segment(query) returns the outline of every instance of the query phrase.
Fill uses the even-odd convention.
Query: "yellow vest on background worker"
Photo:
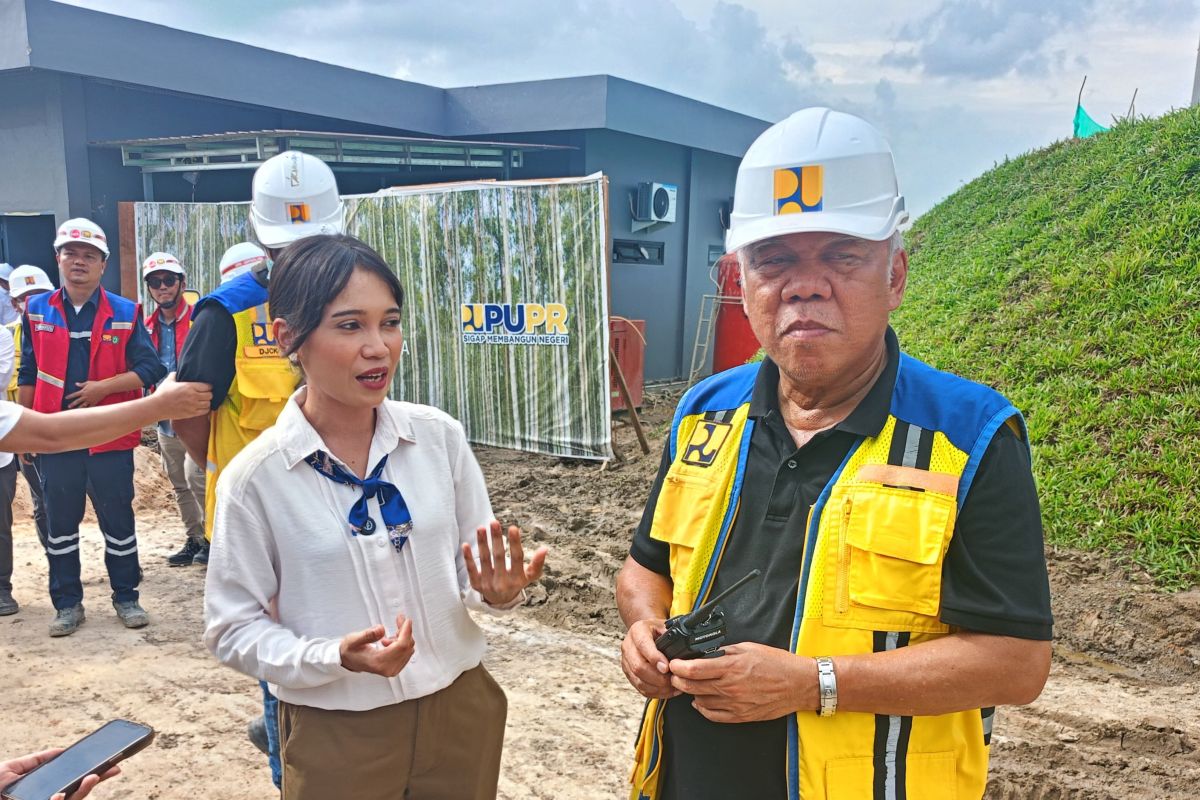
[[[17,320],[16,322],[10,323],[6,326],[10,331],[12,335],[14,343],[14,352],[13,369],[7,389],[7,399],[11,402],[18,402],[17,396],[18,394],[18,373],[20,366],[21,354],[22,320]]]
[[[938,618],[943,564],[957,516],[984,453],[999,426],[1007,423],[1026,440],[1020,413],[1003,397],[989,388],[937,370],[902,354],[887,421],[878,436],[860,439],[818,498],[807,526],[791,646],[798,655],[873,653],[947,636],[951,629]],[[909,797],[930,800],[981,797],[986,785],[993,708],[929,716],[895,717],[847,711],[823,718],[813,709],[788,717],[786,773],[789,800],[871,798],[878,780],[903,780]],[[736,515],[754,421],[747,415],[759,365],[750,365],[718,374],[692,388],[682,399],[670,432],[672,462],[657,500],[650,537],[670,545],[671,616],[689,612],[707,600]],[[648,701],[637,746],[632,800],[656,800],[662,779],[663,702]],[[895,434],[923,446],[891,448]],[[927,465],[916,463],[918,451],[932,453]]]
[[[235,374],[224,400],[211,416],[206,468],[205,507],[205,535],[211,539],[218,477],[234,456],[273,423],[300,381],[299,373],[282,354],[273,337],[266,290],[252,273],[245,273],[219,287],[197,304],[197,311],[206,304],[219,303],[232,315],[236,331]]]

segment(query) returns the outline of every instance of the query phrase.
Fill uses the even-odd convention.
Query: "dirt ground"
[[[76,635],[58,640],[45,635],[52,612],[45,590],[46,566],[22,496],[17,504],[15,593],[23,608],[18,615],[0,619],[0,753],[15,753],[72,741],[105,720],[122,716],[146,722],[159,731],[154,746],[127,762],[125,775],[96,791],[96,798],[175,798],[195,795],[235,800],[273,796],[265,760],[245,739],[244,727],[260,710],[256,683],[217,664],[201,646],[203,573],[199,568],[168,569],[163,559],[182,543],[182,531],[154,453],[138,450],[138,531],[145,577],[141,592],[153,624],[137,632],[121,628],[109,605],[100,534],[89,520],[84,535],[84,578],[88,621]],[[601,465],[484,448],[479,451],[499,518],[519,522],[533,541],[552,549],[546,576],[525,609],[505,619],[480,619],[492,645],[485,663],[508,693],[510,710],[499,797],[575,799],[624,796],[640,701],[621,676],[616,656],[623,630],[613,606],[612,585],[655,470],[674,397],[650,397],[643,412],[653,452],[641,456],[629,425],[618,422],[617,443],[629,460]],[[1027,708],[1001,708],[992,742],[990,800],[1179,800],[1196,797],[1200,771],[1200,589],[1169,596],[1154,591],[1146,578],[1105,559],[1073,552],[1051,551],[1050,560],[1057,636],[1052,676],[1040,699]]]

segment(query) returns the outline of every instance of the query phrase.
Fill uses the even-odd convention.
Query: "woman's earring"
[[[296,353],[288,354],[288,359],[293,366],[299,366],[299,361],[298,356]]]

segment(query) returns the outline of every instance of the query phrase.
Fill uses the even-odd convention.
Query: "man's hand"
[[[69,401],[68,408],[78,408],[95,407],[111,393],[106,380],[82,381],[76,384],[79,387],[77,391],[67,395],[65,399]]]
[[[674,660],[670,662],[671,684],[677,691],[695,696],[693,706],[706,718],[714,722],[733,723],[775,719],[800,710],[816,710],[819,704],[817,675],[815,661],[783,650],[754,643],[740,643],[724,647],[725,655],[709,659]]]
[[[490,546],[488,527],[480,526],[477,530],[477,541],[480,561],[478,566],[469,544],[462,544],[462,551],[471,585],[489,605],[502,606],[514,600],[527,585],[541,578],[548,551],[546,547],[539,548],[532,556],[529,564],[525,565],[519,527],[513,526],[508,527],[508,555],[506,559],[503,531],[499,521],[493,520],[490,526]]]
[[[204,415],[209,412],[212,396],[211,385],[203,383],[177,382],[172,372],[157,388],[153,396],[156,402],[160,404],[162,409],[160,415],[162,419],[184,419]]]
[[[8,761],[0,762],[0,789],[5,788],[32,770],[63,752],[62,747],[28,755]],[[52,796],[51,800],[82,800],[88,796],[93,788],[101,782],[120,774],[120,766],[114,766],[103,773],[89,775],[84,778],[79,788],[68,797],[61,792]]]
[[[343,667],[354,672],[364,672],[391,678],[399,674],[411,658],[414,650],[411,621],[401,614],[397,616],[397,630],[396,635],[388,638],[384,626],[380,625],[348,635],[342,639],[339,650]]]
[[[665,619],[644,619],[631,624],[623,641],[621,651],[621,666],[629,682],[639,693],[648,698],[667,699],[679,695],[680,691],[673,687],[668,661],[655,645],[655,640],[665,632]]]

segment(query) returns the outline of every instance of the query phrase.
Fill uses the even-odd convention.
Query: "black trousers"
[[[10,594],[12,589],[11,578],[13,570],[12,502],[15,494],[18,456],[14,456],[11,462],[0,469],[0,594]]]
[[[17,458],[20,462],[20,471],[29,486],[32,502],[34,519],[39,540],[45,549],[48,545],[48,527],[47,516],[42,494],[39,460],[40,456],[32,455],[32,463],[26,463]]]
[[[85,450],[54,454],[44,454],[39,457],[43,493],[49,528],[47,555],[49,566],[49,588],[55,609],[69,608],[82,602],[79,526],[84,514],[85,496],[90,497],[105,541],[105,560],[114,602],[138,601],[139,563],[132,503],[134,494],[132,450],[110,451],[92,455]]]

